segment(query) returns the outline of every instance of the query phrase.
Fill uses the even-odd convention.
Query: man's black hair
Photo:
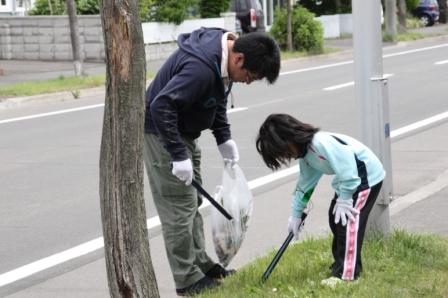
[[[280,168],[281,164],[287,164],[291,158],[299,158],[304,156],[308,145],[312,140],[315,133],[319,131],[319,129],[309,124],[303,123],[295,118],[287,114],[271,114],[264,122],[260,128],[256,143],[257,150],[261,155],[266,165],[273,170]],[[299,150],[299,156],[292,156],[290,148],[289,149],[290,144],[296,145]]]
[[[274,83],[279,76],[280,66],[280,50],[275,40],[265,33],[258,32],[254,32],[243,35],[235,41],[233,48],[234,52],[244,53],[244,63],[243,68],[244,68],[257,75],[259,79],[266,77],[269,83]]]

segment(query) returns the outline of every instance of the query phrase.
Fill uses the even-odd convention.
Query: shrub
[[[77,6],[77,13],[81,15],[95,15],[100,13],[99,6],[99,1],[97,0],[78,0],[77,2],[76,0]]]
[[[29,10],[29,15],[61,15],[65,14],[65,2],[62,0],[50,0],[51,5],[51,9],[50,11],[49,1],[47,0],[37,0],[34,5],[33,9]]]
[[[149,11],[149,20],[159,22],[168,22],[178,24],[182,23],[186,19],[187,15],[187,9],[191,1],[192,0],[155,0]]]
[[[300,0],[300,5],[301,5],[318,16],[323,15],[329,15],[341,13],[351,13],[351,0],[339,0],[339,8],[337,5],[338,1],[330,0]]]
[[[295,50],[311,52],[312,53],[323,53],[323,28],[319,21],[314,19],[314,14],[310,12],[305,8],[300,6],[298,6],[293,9],[292,16],[292,32],[293,46]],[[274,22],[270,31],[272,35],[277,41],[282,49],[286,49],[287,45],[287,13],[286,9],[276,8]]]
[[[414,10],[416,9],[420,2],[420,0],[406,0],[406,9],[408,13],[410,13]]]
[[[230,4],[230,0],[201,0],[199,3],[199,8],[200,14],[202,18],[208,18],[219,17],[221,12],[224,12],[228,10]]]

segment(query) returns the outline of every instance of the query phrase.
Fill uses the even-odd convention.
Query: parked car
[[[422,25],[426,26],[430,26],[434,25],[434,23],[438,21],[439,17],[439,8],[438,1],[436,0],[421,0],[418,6],[412,12],[413,15],[420,19]]]
[[[264,14],[260,0],[232,0],[230,10],[236,13],[237,24],[236,27],[241,29],[242,33],[246,33],[258,31],[265,32],[264,18]]]

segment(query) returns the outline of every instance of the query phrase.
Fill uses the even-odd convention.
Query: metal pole
[[[390,228],[389,215],[389,205],[392,194],[392,183],[390,139],[389,111],[387,78],[383,77],[382,52],[382,42],[381,23],[380,0],[352,0],[353,22],[353,35],[355,78],[355,94],[361,130],[361,139],[381,160],[387,173],[383,185],[382,190],[372,211],[369,222],[369,230],[374,230],[384,234],[388,233]]]

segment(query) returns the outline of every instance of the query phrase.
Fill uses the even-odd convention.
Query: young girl
[[[292,232],[297,240],[298,231],[301,221],[300,217],[308,202],[320,178],[324,174],[335,176],[332,183],[335,193],[329,208],[329,222],[333,237],[332,250],[334,261],[331,267],[333,277],[322,282],[328,284],[348,280],[356,280],[362,270],[361,252],[364,234],[369,214],[380,191],[385,172],[381,163],[371,150],[358,141],[346,135],[324,132],[309,124],[303,123],[288,114],[272,114],[265,120],[260,129],[256,142],[257,149],[268,167],[275,170],[292,159],[298,159],[300,170],[299,179],[294,194],[292,206],[292,213],[288,222],[288,232]]]

